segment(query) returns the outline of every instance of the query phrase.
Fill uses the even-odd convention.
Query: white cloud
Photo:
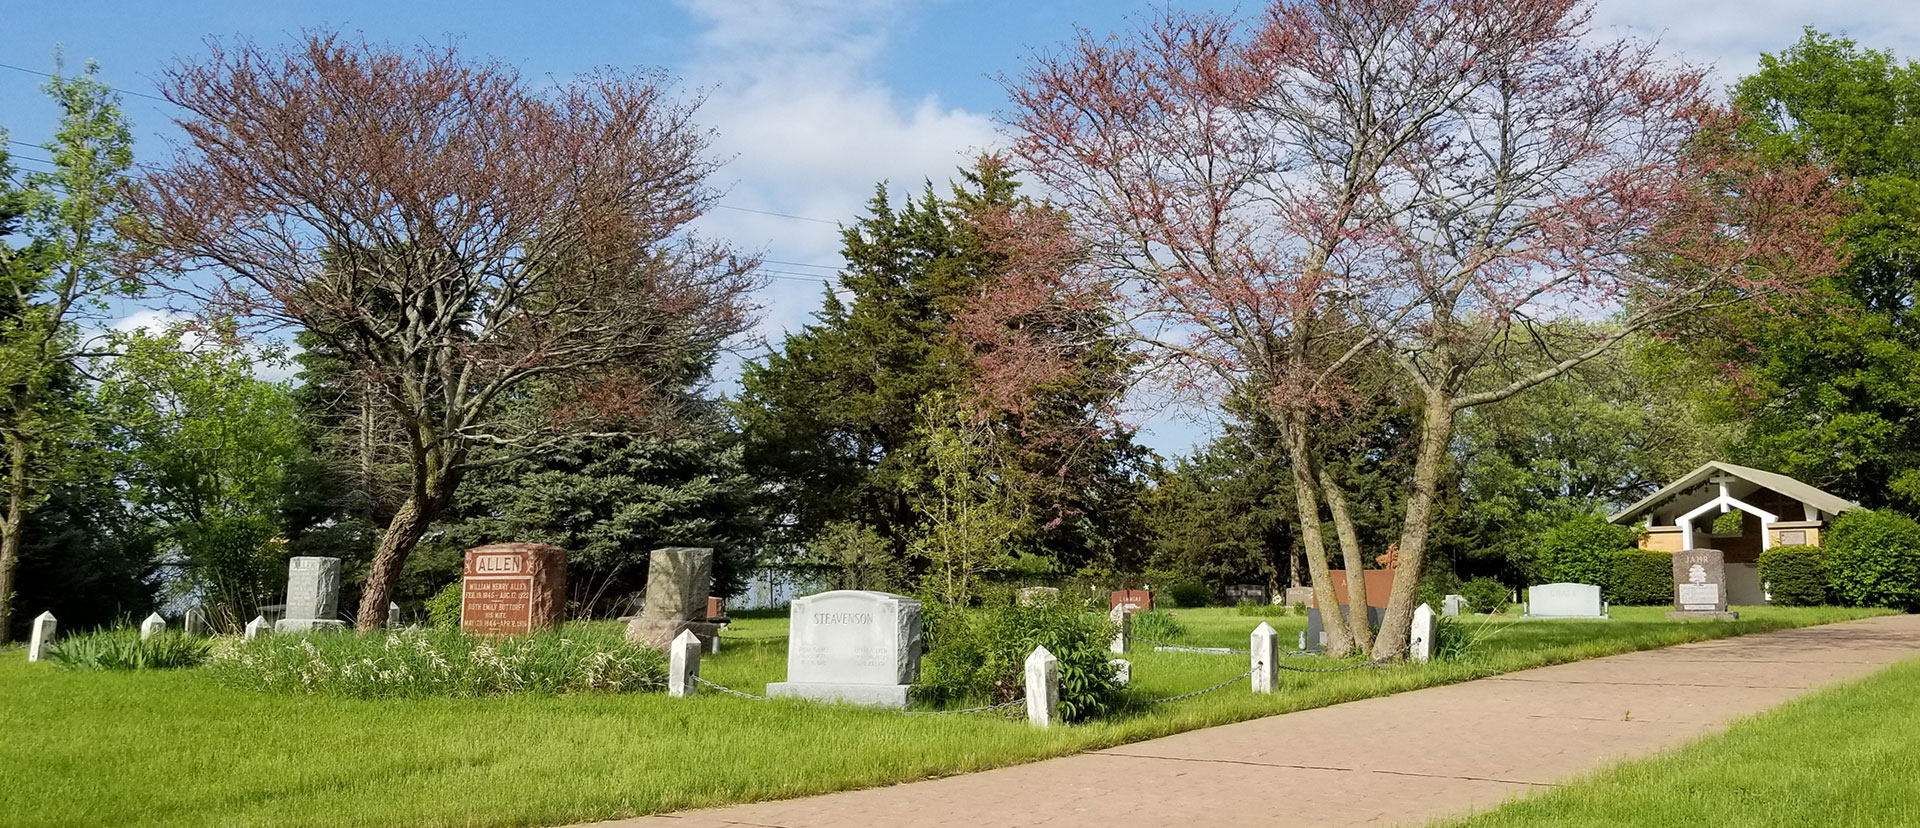
[[[1823,32],[1848,35],[1869,49],[1890,49],[1904,59],[1920,59],[1920,4],[1907,0],[1688,0],[1600,0],[1595,9],[1595,29],[1658,39],[1667,52],[1691,64],[1710,67],[1719,83],[1728,84],[1757,69],[1760,54],[1781,52],[1800,39],[1802,27],[1811,26]]]

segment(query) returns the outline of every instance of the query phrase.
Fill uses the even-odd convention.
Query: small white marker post
[[[1110,659],[1108,663],[1114,668],[1114,683],[1120,686],[1126,686],[1130,684],[1132,662],[1124,659]]]
[[[1056,718],[1059,699],[1058,659],[1043,646],[1038,646],[1024,662],[1026,701],[1029,724],[1043,728],[1049,727]]]
[[[670,665],[668,679],[668,696],[676,698],[683,698],[696,693],[702,647],[700,640],[691,630],[684,630],[669,644]]]
[[[243,633],[243,640],[253,640],[272,631],[272,625],[261,615],[257,615],[256,618],[246,624]]]
[[[1437,620],[1431,606],[1424,603],[1414,610],[1408,648],[1410,659],[1418,664],[1430,661],[1434,640],[1437,633]]]
[[[57,624],[55,617],[48,611],[34,618],[32,623],[27,660],[31,662],[43,660],[46,656],[48,647],[55,639]]]
[[[401,609],[397,602],[390,602],[387,614],[386,624],[389,629],[396,628],[400,625],[401,617]]]
[[[1279,648],[1277,631],[1264,621],[1250,634],[1251,688],[1254,694],[1269,694],[1275,692],[1277,683]]]
[[[1110,643],[1110,652],[1116,654],[1124,654],[1130,651],[1131,637],[1132,612],[1130,606],[1123,604],[1113,608],[1110,614],[1110,619],[1116,628],[1116,633]]]
[[[140,636],[142,640],[149,639],[152,635],[164,631],[167,625],[164,618],[155,612],[142,622],[140,626]]]

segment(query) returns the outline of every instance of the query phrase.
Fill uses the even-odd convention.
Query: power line
[[[173,102],[163,97],[120,88],[103,84],[110,90],[125,95],[144,98],[171,104]],[[48,78],[60,77],[51,73],[43,72],[9,64],[0,63],[0,68],[8,69]]]

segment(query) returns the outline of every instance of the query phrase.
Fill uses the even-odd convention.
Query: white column
[[[1431,658],[1434,641],[1437,633],[1437,620],[1431,606],[1423,603],[1414,611],[1409,642],[1409,656],[1412,661],[1419,663],[1428,662]]]
[[[166,629],[166,622],[156,611],[143,621],[140,627],[140,638],[145,641],[153,635]]]
[[[1277,632],[1267,622],[1263,622],[1250,633],[1251,691],[1256,694],[1269,694],[1275,692],[1277,681],[1279,649]]]
[[[1116,628],[1116,633],[1110,643],[1110,652],[1116,654],[1123,654],[1129,652],[1131,640],[1131,608],[1126,605],[1113,607],[1110,613],[1110,619]]]
[[[1044,728],[1049,727],[1057,717],[1059,694],[1058,660],[1043,645],[1035,649],[1024,662],[1024,672],[1028,721],[1034,726]]]
[[[670,664],[668,678],[668,696],[678,698],[693,695],[697,690],[697,681],[702,645],[697,636],[690,630],[683,630],[669,645]]]
[[[34,618],[31,625],[30,638],[27,660],[31,662],[43,660],[46,656],[48,647],[55,639],[57,624],[55,617],[50,612],[45,612]]]

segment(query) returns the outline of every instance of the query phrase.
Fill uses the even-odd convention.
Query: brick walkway
[[[598,824],[597,828],[834,828],[845,826],[1095,827],[1416,825],[1493,806],[1536,789],[1550,788],[1623,759],[1644,756],[1721,730],[1732,720],[1770,708],[1808,691],[1863,676],[1892,662],[1920,654],[1920,616],[1889,617],[1704,642],[1567,664],[1228,725],[1026,765],[889,787]]]

